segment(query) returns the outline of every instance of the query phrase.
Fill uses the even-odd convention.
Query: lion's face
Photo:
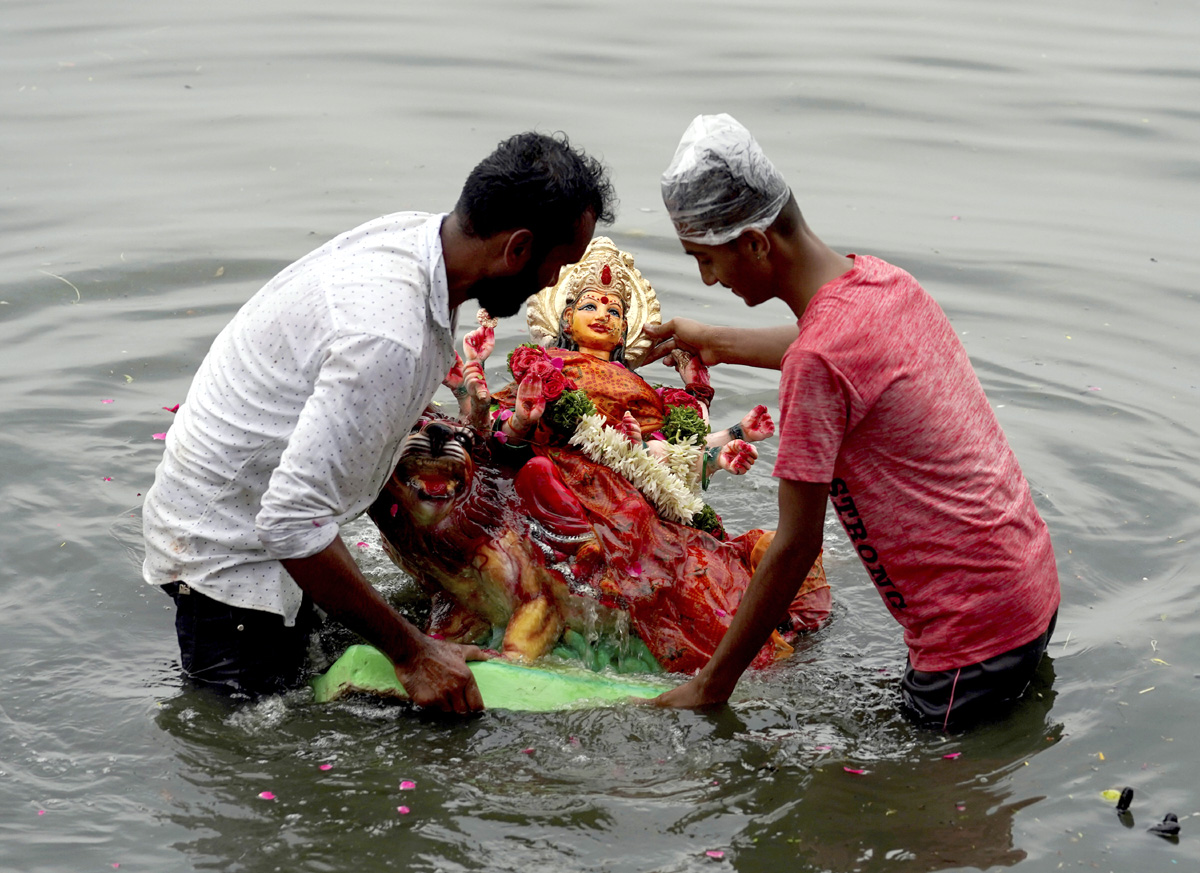
[[[476,469],[470,452],[481,440],[474,430],[451,420],[423,417],[414,426],[402,443],[400,458],[387,490],[399,503],[397,511],[407,513],[419,527],[434,527],[446,518],[469,488]]]

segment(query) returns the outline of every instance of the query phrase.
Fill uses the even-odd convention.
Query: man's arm
[[[698,355],[706,365],[727,364],[738,364],[768,369],[780,369],[782,358],[788,347],[798,337],[798,325],[792,324],[759,328],[740,328],[710,325],[684,318],[676,318],[659,325],[646,324],[644,331],[656,341],[646,356],[646,362],[658,360],[677,348]]]
[[[382,483],[381,471],[391,460],[392,450],[425,407],[424,383],[415,377],[398,379],[396,375],[424,373],[426,363],[406,346],[368,334],[352,334],[338,338],[330,347],[313,390],[304,406],[262,498],[255,529],[268,555],[281,561],[298,585],[325,611],[360,634],[395,662],[397,676],[414,702],[460,713],[483,707],[464,657],[481,657],[479,651],[426,638],[392,608],[370,587],[337,534],[336,519],[351,517],[367,507]]]
[[[687,708],[718,704],[727,701],[742,674],[760,650],[773,630],[783,619],[787,609],[822,547],[825,510],[829,492],[829,484],[780,480],[779,499],[779,526],[775,537],[755,572],[731,625],[708,663],[689,681],[653,699],[654,705]]]
[[[465,661],[484,659],[484,655],[476,646],[461,646],[428,637],[395,611],[365,579],[340,537],[335,537],[331,544],[316,554],[305,558],[285,559],[281,562],[298,585],[328,614],[375,645],[394,662],[397,677],[414,703],[460,714],[483,710],[482,697]]]

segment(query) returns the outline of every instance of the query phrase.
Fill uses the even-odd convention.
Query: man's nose
[[[704,285],[711,286],[717,283],[717,277],[711,268],[706,266],[700,266],[700,273]]]

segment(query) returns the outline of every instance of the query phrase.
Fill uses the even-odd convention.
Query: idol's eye
[[[608,309],[608,314],[612,316],[617,319],[621,319],[622,315],[621,310],[614,308]]]
[[[583,311],[596,311],[597,307],[595,303],[589,302],[585,302],[587,303],[580,304],[577,308]]]
[[[410,433],[417,433],[427,424],[428,420],[424,418],[419,418],[414,424],[410,430]]]

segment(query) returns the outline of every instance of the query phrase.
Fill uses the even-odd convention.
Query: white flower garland
[[[693,468],[698,448],[690,442],[668,446],[665,464],[652,456],[642,444],[631,443],[620,431],[606,424],[603,415],[595,414],[582,417],[569,443],[579,447],[593,461],[606,465],[632,483],[662,515],[670,520],[686,524],[705,506],[698,495],[699,475]]]

